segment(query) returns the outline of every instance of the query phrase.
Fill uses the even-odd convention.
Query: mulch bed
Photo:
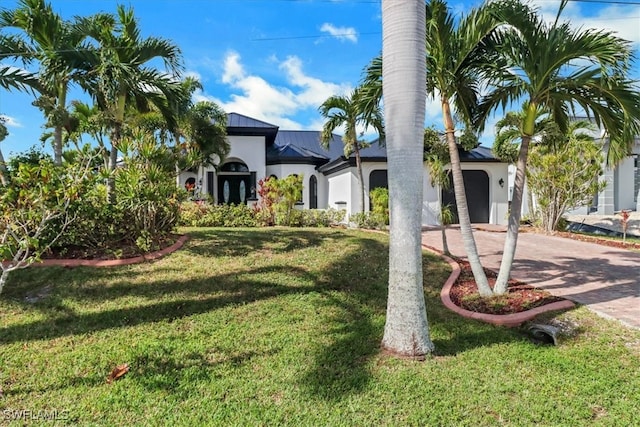
[[[42,255],[41,259],[67,259],[90,260],[106,260],[131,258],[143,255],[149,252],[143,251],[132,242],[126,242],[124,241],[112,244],[108,247],[99,247],[91,248],[75,246],[67,246],[63,248],[54,248]],[[153,244],[152,252],[154,251],[168,247],[176,243],[180,235],[171,234],[163,237]]]
[[[544,290],[536,288],[525,283],[514,280],[509,280],[508,292],[504,295],[482,298],[478,293],[477,286],[468,261],[457,259],[461,269],[460,275],[450,291],[450,299],[458,306],[470,311],[491,314],[510,314],[517,313],[558,301],[563,301],[563,298],[557,297]],[[497,275],[494,271],[485,269],[490,286],[493,288]]]
[[[637,238],[633,236],[631,237],[627,236],[627,240],[624,244],[621,240],[617,240],[601,238],[596,236],[588,235],[578,233],[564,232],[556,232],[555,235],[566,238],[587,242],[594,243],[606,246],[622,249],[629,249],[640,250],[640,242]]]

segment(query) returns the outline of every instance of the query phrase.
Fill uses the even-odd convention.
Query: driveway
[[[557,237],[531,233],[520,233],[517,246],[516,257],[512,271],[512,277],[589,307],[593,311],[605,317],[617,319],[625,325],[640,329],[640,253],[617,249],[595,244]],[[506,233],[496,226],[496,231],[487,231],[474,226],[474,234],[483,266],[498,271]],[[466,254],[461,241],[459,228],[447,229],[448,246],[453,255],[465,258]],[[442,241],[440,229],[430,229],[422,232],[422,243],[442,251]]]

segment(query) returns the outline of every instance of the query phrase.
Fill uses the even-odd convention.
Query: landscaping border
[[[546,312],[570,309],[575,307],[575,303],[569,300],[560,301],[548,304],[518,313],[499,315],[495,315],[470,311],[460,307],[453,302],[450,297],[450,293],[453,286],[460,275],[461,269],[459,265],[456,261],[440,252],[428,246],[423,244],[423,248],[442,257],[452,267],[452,272],[442,288],[440,295],[441,300],[448,309],[464,317],[477,320],[496,325],[510,327],[516,327],[534,318],[538,315]]]
[[[66,267],[91,266],[92,267],[110,267],[135,264],[159,259],[180,249],[189,238],[187,235],[181,235],[175,243],[163,249],[138,256],[129,258],[102,260],[72,259],[45,259],[40,262],[31,264],[30,266],[41,267],[59,266]]]

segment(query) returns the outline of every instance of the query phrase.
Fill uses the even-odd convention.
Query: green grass
[[[18,411],[58,411],[64,419],[58,424],[103,425],[290,425],[301,426],[382,425],[514,425],[631,425],[637,423],[640,403],[640,333],[602,319],[581,308],[557,317],[578,326],[575,335],[563,338],[559,347],[536,346],[522,330],[496,327],[457,317],[442,306],[437,295],[450,269],[437,258],[425,254],[425,291],[430,327],[437,354],[423,362],[394,359],[379,353],[386,307],[387,235],[337,230],[294,230],[277,228],[242,230],[216,229],[188,229],[192,238],[182,250],[154,263],[108,269],[76,268],[34,268],[14,273],[0,299],[0,424],[23,425],[25,419],[11,420]],[[104,380],[113,367],[128,362],[132,371],[111,385]]]

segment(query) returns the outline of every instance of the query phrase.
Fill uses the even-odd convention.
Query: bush
[[[327,227],[341,223],[344,219],[346,212],[345,210],[339,210],[331,208],[327,209],[313,209],[300,211],[303,215],[302,226],[307,227]]]
[[[254,211],[249,207],[243,204],[237,205],[215,205],[203,202],[196,202],[188,201],[182,203],[180,207],[180,216],[179,225],[187,226],[208,227],[256,227],[258,224]]]
[[[350,215],[349,222],[359,228],[372,229],[378,229],[382,230],[386,228],[386,219],[384,215],[379,213],[371,212],[361,212]]]
[[[387,188],[377,187],[370,191],[370,195],[372,206],[372,213],[378,218],[383,218],[384,224],[389,225],[389,192]]]

